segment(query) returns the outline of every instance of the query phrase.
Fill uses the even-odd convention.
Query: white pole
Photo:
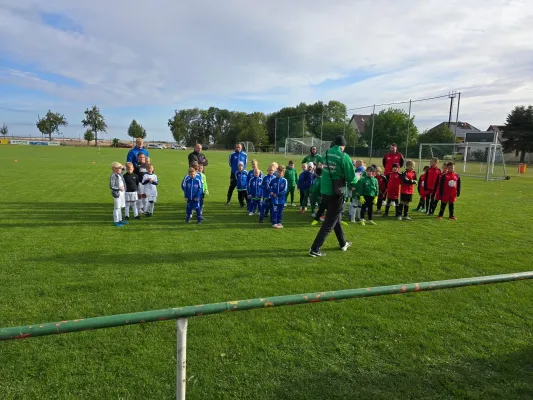
[[[408,143],[409,138],[410,124],[411,112],[412,100],[410,100],[409,103],[408,122],[407,130],[406,143],[406,148],[405,155],[406,159],[408,157],[407,152],[408,154],[408,149],[409,141]]]
[[[468,153],[468,146],[469,145],[465,146],[465,150],[463,162],[463,172],[466,172],[467,163]]]
[[[486,181],[489,181],[490,165],[490,160],[492,157],[492,145],[490,145],[490,147],[488,149],[488,153],[486,169]]]
[[[369,163],[371,163],[372,159],[373,143],[374,127],[375,109],[375,105],[373,105],[372,118],[371,136],[370,153],[370,158]]]
[[[187,332],[188,318],[181,318],[176,320],[177,334],[177,367],[176,396],[177,400],[185,400],[186,396],[186,358],[187,336]]]

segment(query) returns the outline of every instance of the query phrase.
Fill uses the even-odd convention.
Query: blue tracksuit
[[[194,209],[196,212],[198,221],[203,220],[201,209],[200,201],[203,193],[203,185],[202,180],[200,175],[196,175],[196,177],[192,178],[188,175],[182,180],[182,189],[184,193],[184,197],[187,199],[186,216],[186,223],[191,219],[193,211]]]
[[[138,162],[138,157],[140,153],[144,154],[146,158],[150,157],[148,152],[144,147],[141,149],[135,146],[135,147],[130,150],[127,155],[127,160],[125,161],[133,163],[135,166]]]
[[[276,197],[271,195],[272,209],[272,225],[281,224],[283,211],[286,201],[286,197],[288,190],[288,184],[287,180],[283,177],[277,177],[271,180],[270,187],[270,192],[276,195]]]
[[[302,172],[299,176],[298,182],[297,186],[298,190],[302,190],[302,191],[310,189],[312,185],[314,176],[314,173],[306,170]]]
[[[262,185],[263,181],[262,177],[258,177],[252,176],[248,183],[248,188],[247,190],[248,196],[252,196],[251,197],[250,205],[248,211],[254,213],[258,210],[260,210],[261,199],[263,195],[263,189]]]
[[[254,176],[254,171],[252,168],[248,173],[248,183]],[[261,171],[260,170],[259,177],[262,178],[263,176],[263,175]]]
[[[248,174],[246,170],[242,170],[244,171],[238,171],[235,173],[236,181],[237,185],[236,186],[237,190],[240,191],[247,190],[247,186]]]
[[[273,175],[268,175],[268,174],[263,177],[262,182],[262,186],[263,198],[261,202],[260,209],[260,222],[263,222],[264,217],[268,215],[271,208],[271,204],[269,196],[270,190],[270,182],[276,177]]]
[[[235,174],[238,170],[238,166],[239,162],[243,162],[244,169],[246,169],[247,163],[247,155],[245,152],[241,151],[242,152],[234,152],[230,154],[229,159],[229,165],[231,169],[232,174]]]

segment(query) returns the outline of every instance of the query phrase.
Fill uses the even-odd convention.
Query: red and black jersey
[[[402,154],[398,152],[394,153],[388,153],[383,157],[384,175],[387,175],[392,172],[392,165],[396,163],[397,164],[398,164],[400,168],[403,167],[404,163],[404,158]]]
[[[377,175],[376,178],[378,182],[379,186],[379,194],[383,196],[386,193],[387,189],[387,177],[384,175]]]
[[[401,175],[401,193],[404,194],[414,194],[415,182],[417,178],[416,173],[414,170],[405,170]]]
[[[433,194],[436,192],[438,183],[441,173],[441,172],[438,167],[434,166],[430,166],[430,168],[426,171],[425,175],[424,186],[424,190],[429,194]]]
[[[456,198],[460,196],[461,187],[461,183],[459,175],[454,172],[448,172],[442,175],[439,185],[439,190],[442,203],[455,203]]]
[[[401,182],[401,177],[400,173],[396,172],[391,172],[386,176],[387,178],[387,197],[388,199],[397,200],[399,197]]]
[[[427,194],[429,194],[424,188],[424,183],[426,179],[426,175],[425,173],[421,175],[419,180],[418,183],[418,191],[419,195],[423,198],[425,198]]]

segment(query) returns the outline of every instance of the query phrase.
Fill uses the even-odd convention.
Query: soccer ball
[[[448,184],[450,188],[451,186],[451,188],[455,187],[457,182],[454,180],[450,180]]]

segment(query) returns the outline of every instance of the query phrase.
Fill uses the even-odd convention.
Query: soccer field
[[[203,224],[184,224],[185,205],[180,187],[188,151],[149,150],[160,184],[154,215],[118,229],[112,225],[113,203],[109,188],[112,161],[125,162],[127,149],[50,147],[0,146],[0,160],[3,166],[0,237],[0,327],[13,326],[249,298],[518,272],[533,270],[533,176],[514,177],[509,181],[488,182],[464,178],[454,221],[412,213],[413,222],[375,217],[378,226],[349,225],[344,231],[355,246],[341,253],[333,234],[325,244],[326,258],[310,258],[306,255],[319,227],[311,227],[309,213],[302,215],[296,208],[286,207],[282,230],[273,230],[268,223],[262,224],[239,208],[235,192],[231,206],[224,206],[229,179],[228,152],[205,152],[210,162],[206,170],[210,193],[206,199]],[[213,315],[189,319],[187,399],[219,399],[474,398],[533,398],[533,281],[470,288]],[[0,343],[0,399],[71,398],[126,399],[175,399],[176,347],[175,321],[169,321]],[[284,155],[257,155],[262,169],[271,161],[286,162]]]

